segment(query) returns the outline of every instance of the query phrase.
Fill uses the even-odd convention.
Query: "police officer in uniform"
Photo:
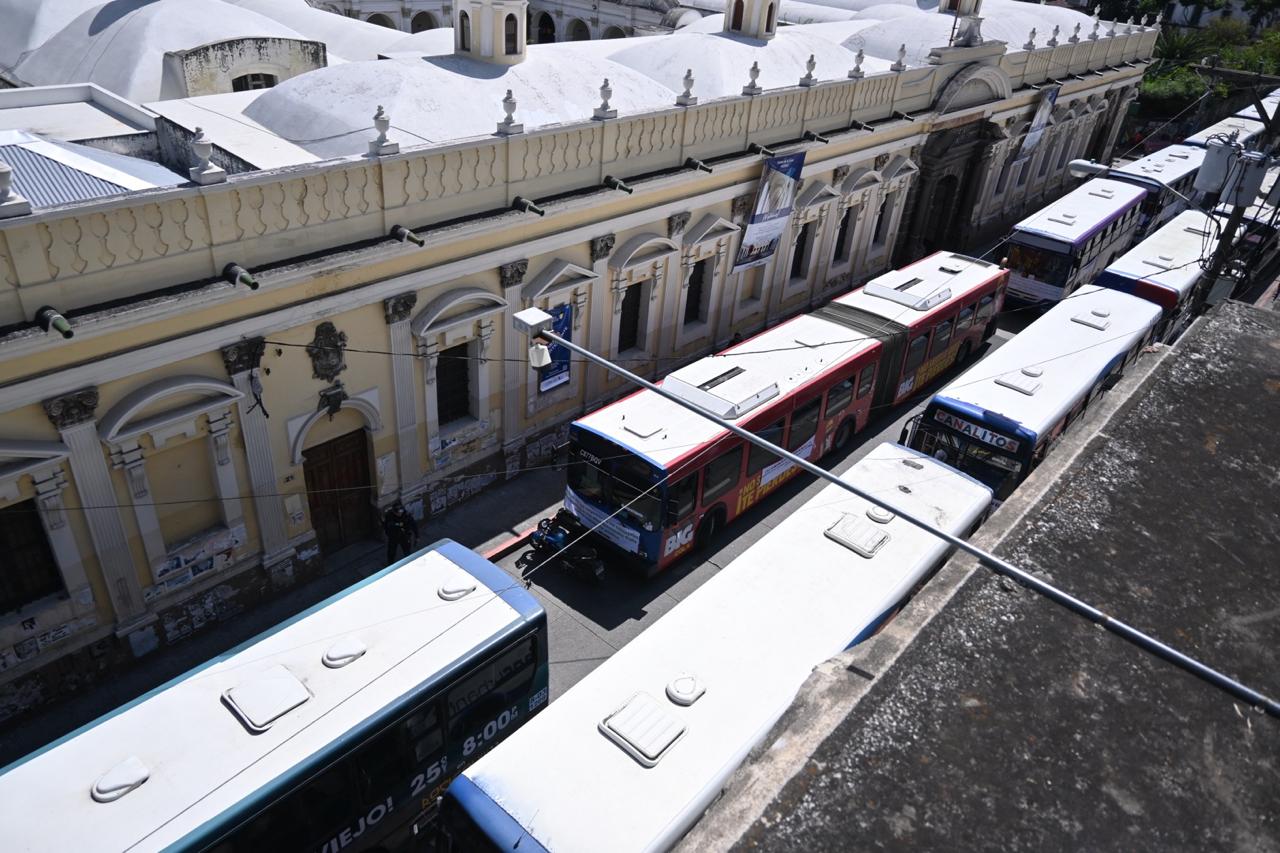
[[[383,528],[387,538],[387,556],[386,561],[388,565],[397,560],[397,551],[407,557],[416,547],[418,531],[415,520],[407,511],[400,500],[396,500],[388,509],[383,518]]]

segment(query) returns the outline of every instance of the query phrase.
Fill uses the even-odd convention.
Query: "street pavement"
[[[554,562],[542,566],[519,537],[560,507],[564,490],[564,472],[553,464],[523,473],[510,483],[487,490],[459,507],[420,525],[420,544],[449,537],[482,553],[495,553],[495,561],[516,580],[529,582],[531,591],[548,612],[552,701],[677,604],[820,490],[823,485],[801,473],[720,532],[704,555],[684,560],[651,580],[610,564],[603,583],[588,583],[569,576]],[[102,715],[248,639],[384,567],[385,546],[377,541],[352,546],[325,559],[326,574],[246,612],[141,660],[136,667],[78,697],[62,702],[0,731],[0,767]],[[883,441],[896,441],[906,420],[923,409],[926,400],[956,374],[952,371],[936,379],[912,405],[880,412],[854,440],[846,453],[819,463],[841,474]],[[1034,317],[1019,313],[1001,315],[1001,330],[992,338],[987,354],[1007,340]]]

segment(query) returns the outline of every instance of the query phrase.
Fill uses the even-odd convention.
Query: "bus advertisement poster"
[[[735,271],[763,264],[774,254],[786,230],[795,201],[805,157],[804,152],[769,158],[765,161],[754,205],[733,267]]]
[[[1055,85],[1042,89],[1041,98],[1019,151],[1017,159],[1025,159],[1031,155],[1043,136],[1060,90],[1060,86]]]
[[[553,342],[548,348],[551,359],[551,364],[539,370],[539,392],[545,392],[568,382],[570,378],[570,351],[562,345]],[[566,340],[572,340],[572,305],[566,303],[551,307],[548,312],[553,318],[553,332]]]

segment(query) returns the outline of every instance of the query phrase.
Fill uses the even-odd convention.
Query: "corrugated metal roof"
[[[127,191],[125,187],[86,173],[70,165],[37,153],[20,144],[0,144],[0,160],[13,167],[13,189],[36,207],[50,207],[123,193]]]

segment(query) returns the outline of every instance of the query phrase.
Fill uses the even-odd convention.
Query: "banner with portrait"
[[[1041,99],[1023,141],[1016,159],[1020,160],[1028,158],[1033,152],[1043,136],[1057,99],[1061,87],[1054,85],[1041,90]]]
[[[565,346],[552,342],[548,347],[551,358],[551,364],[539,369],[538,388],[540,392],[545,392],[568,382],[570,378],[570,352]],[[553,332],[566,340],[572,340],[572,316],[573,306],[569,304],[562,304],[551,307],[548,312],[553,318]]]
[[[769,158],[765,161],[752,212],[748,220],[733,267],[735,271],[764,264],[773,255],[786,232],[795,201],[805,157],[804,152]]]

